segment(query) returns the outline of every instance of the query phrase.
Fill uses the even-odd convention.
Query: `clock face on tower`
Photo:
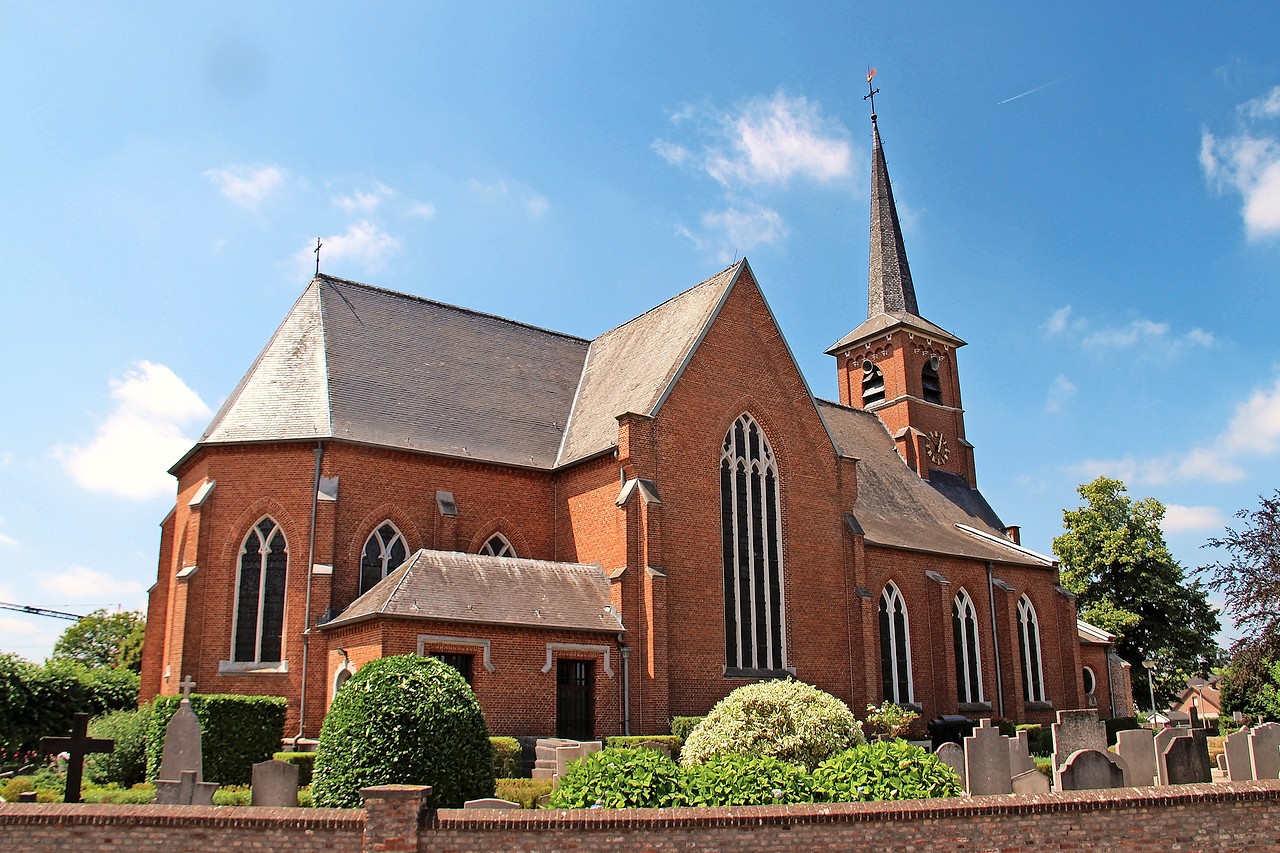
[[[936,464],[944,464],[948,461],[950,452],[948,443],[941,432],[936,430],[926,435],[925,448],[926,454],[930,461]]]

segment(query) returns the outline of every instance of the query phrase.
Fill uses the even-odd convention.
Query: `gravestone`
[[[1202,738],[1192,736],[1173,739],[1165,748],[1163,760],[1167,780],[1164,784],[1175,785],[1212,782],[1212,778],[1207,745]]]
[[[1280,778],[1280,724],[1268,723],[1254,727],[1251,732],[1250,741],[1252,771],[1255,779],[1266,780]]]
[[[274,759],[252,764],[251,805],[269,807],[298,807],[298,790],[299,766]]]
[[[1009,738],[1011,772],[1015,778],[1024,773],[1038,769],[1029,753],[1029,738],[1027,730],[1019,730],[1015,737]]]
[[[1126,787],[1142,787],[1155,785],[1157,775],[1154,733],[1148,729],[1133,729],[1118,732],[1116,751],[1124,760],[1128,773],[1126,780]]]
[[[1154,735],[1154,746],[1157,764],[1157,785],[1170,785],[1165,764],[1165,754],[1168,746],[1174,739],[1191,736],[1190,730],[1186,728],[1176,727],[1162,729]]]
[[[71,737],[43,737],[40,741],[40,751],[44,754],[68,753],[64,797],[64,803],[80,803],[83,763],[85,756],[93,753],[113,752],[115,742],[110,739],[89,738],[87,734],[89,715],[85,713],[74,713]]]
[[[482,798],[473,800],[466,801],[463,806],[464,809],[482,809],[497,810],[518,809],[522,808],[520,803],[505,800],[497,798]]]
[[[603,742],[597,741],[586,741],[556,748],[556,779],[563,778],[569,765],[601,750]]]
[[[1056,772],[1056,790],[1060,791],[1124,788],[1125,780],[1124,768],[1113,754],[1104,750],[1090,749],[1081,749],[1071,754],[1066,760],[1062,768]]]
[[[1010,761],[1010,751],[1006,737],[1000,734],[999,729],[992,726],[990,719],[983,719],[971,735],[964,738],[965,781],[970,795],[1007,794],[1012,792]]]
[[[934,753],[935,757],[955,770],[959,778],[961,786],[967,790],[965,764],[965,754],[963,748],[951,741],[940,745]]]
[[[1225,769],[1228,780],[1233,782],[1253,780],[1252,758],[1250,747],[1250,730],[1242,729],[1224,738],[1224,750],[1222,757],[1225,761]]]
[[[219,787],[218,783],[204,782],[202,776],[202,751],[200,722],[190,707],[189,694],[196,683],[187,675],[180,684],[184,694],[178,709],[167,725],[161,766],[156,785],[157,790],[156,803],[180,805],[212,805],[213,792]]]
[[[1035,768],[1014,776],[1011,781],[1012,793],[1019,794],[1047,794],[1051,792],[1051,785],[1048,777]]]
[[[1108,745],[1105,726],[1099,719],[1096,710],[1090,709],[1057,711],[1057,722],[1052,725],[1052,733],[1054,745],[1053,764],[1055,771],[1060,769],[1071,755],[1080,750],[1095,750],[1106,751]]]

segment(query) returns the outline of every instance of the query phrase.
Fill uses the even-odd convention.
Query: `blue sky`
[[[865,318],[869,136],[865,68],[878,67],[877,109],[923,315],[971,343],[959,355],[968,437],[977,446],[979,485],[1007,523],[1022,525],[1025,544],[1047,552],[1078,484],[1104,472],[1169,505],[1168,540],[1187,567],[1207,561],[1201,543],[1280,482],[1280,359],[1272,338],[1280,297],[1280,5],[1272,3],[492,3],[5,3],[0,28],[0,255],[6,268],[0,342],[0,600],[84,613],[99,607],[143,608],[175,482],[164,471],[189,447],[310,279],[319,236],[324,271],[589,337],[617,325],[747,254],[815,395],[835,396],[835,365],[822,351]],[[67,623],[0,610],[0,649],[41,660]]]

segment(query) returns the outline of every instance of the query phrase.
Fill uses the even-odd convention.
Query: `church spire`
[[[907,313],[920,316],[906,253],[899,219],[896,209],[875,112],[872,112],[873,138],[870,235],[870,256],[868,290],[868,318],[884,313]]]

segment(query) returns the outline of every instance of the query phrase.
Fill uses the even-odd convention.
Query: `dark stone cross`
[[[113,752],[114,744],[113,739],[91,738],[86,734],[90,715],[86,713],[75,713],[73,718],[72,732],[70,737],[43,737],[40,741],[40,751],[44,754],[57,754],[65,751],[69,754],[64,799],[65,803],[81,803],[81,788],[84,756],[93,753]]]

